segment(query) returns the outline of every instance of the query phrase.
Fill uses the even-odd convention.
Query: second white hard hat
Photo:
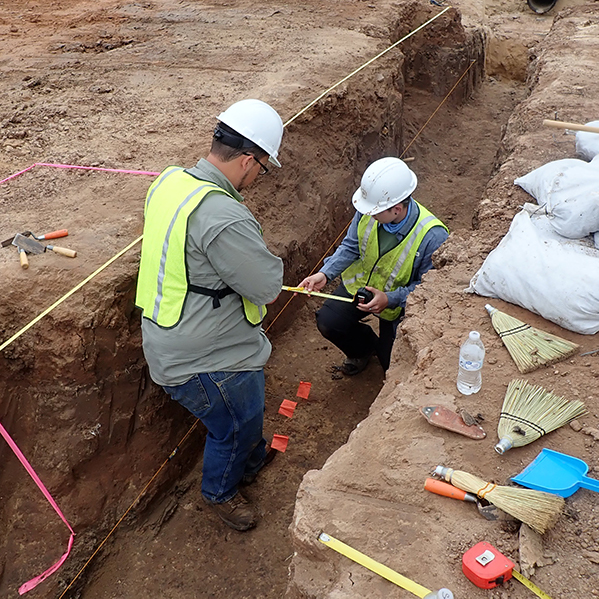
[[[248,139],[269,154],[269,161],[278,167],[282,166],[277,159],[283,133],[283,123],[278,113],[268,104],[258,99],[247,99],[234,103],[217,117],[220,121],[244,137]]]
[[[362,177],[361,184],[352,197],[352,202],[357,211],[366,215],[375,215],[394,206],[409,197],[417,186],[417,178],[414,172],[399,158],[387,157],[376,161],[367,168]]]

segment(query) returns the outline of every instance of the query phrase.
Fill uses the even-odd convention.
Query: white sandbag
[[[584,161],[577,159],[563,159],[550,162],[543,165],[525,175],[514,180],[514,184],[518,185],[533,197],[539,205],[546,204],[548,195],[551,190],[553,179],[557,176],[562,175],[572,168],[589,164]]]
[[[572,239],[579,239],[599,231],[599,160],[595,159],[590,163],[574,159],[564,159],[548,163],[517,179],[513,182],[529,192],[545,210],[551,224],[560,235]]]
[[[592,160],[595,156],[599,156],[599,134],[590,132],[578,131],[576,134],[576,153],[586,160]],[[591,122],[585,124],[594,127],[599,127],[599,121],[591,121]]]
[[[599,251],[591,246],[590,238],[583,241],[568,240],[556,234],[546,216],[531,216],[524,210],[515,216],[508,232],[499,244],[488,256],[479,270],[474,276],[467,291],[487,297],[498,298],[525,308],[569,330],[583,334],[594,334],[599,331]]]

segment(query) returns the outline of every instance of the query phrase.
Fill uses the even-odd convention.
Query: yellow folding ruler
[[[438,591],[434,592],[409,579],[351,547],[323,532],[319,535],[318,540],[332,549],[402,588],[423,599],[453,599],[453,595],[450,590],[443,588]]]

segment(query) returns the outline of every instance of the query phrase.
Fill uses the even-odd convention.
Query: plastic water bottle
[[[480,390],[482,382],[482,369],[485,353],[485,348],[480,338],[480,334],[476,331],[471,331],[468,338],[461,346],[459,356],[459,368],[457,380],[457,387],[460,393],[467,395],[476,393]]]

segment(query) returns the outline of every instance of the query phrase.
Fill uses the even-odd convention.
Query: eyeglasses
[[[253,154],[247,153],[244,152],[243,155],[250,156],[260,165],[261,169],[259,172],[260,175],[264,175],[268,173],[269,169],[259,160]]]

